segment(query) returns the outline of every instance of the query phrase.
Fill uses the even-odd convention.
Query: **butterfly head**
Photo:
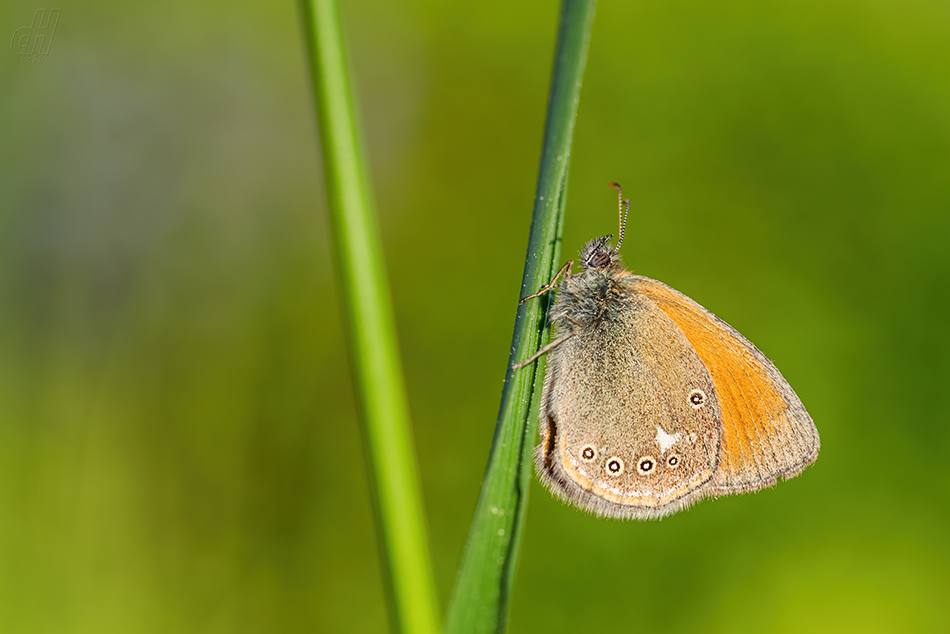
[[[581,252],[580,257],[580,264],[584,270],[593,269],[604,269],[617,260],[616,249],[611,247],[609,241],[613,235],[607,235],[592,240],[587,243]]]
[[[618,192],[619,224],[619,237],[617,245],[612,248],[609,242],[613,235],[603,236],[592,240],[586,244],[580,255],[581,264],[584,270],[592,269],[597,270],[605,269],[615,262],[619,261],[618,252],[623,242],[626,222],[630,201],[622,197],[622,191],[620,185],[616,183],[610,183]]]

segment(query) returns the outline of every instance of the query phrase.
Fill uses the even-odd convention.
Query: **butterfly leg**
[[[573,259],[561,267],[550,283],[541,287],[538,292],[523,298],[519,301],[519,304],[523,303],[530,299],[538,297],[548,292],[556,287],[560,277],[566,273],[568,279],[570,279],[570,272],[573,266]]]
[[[556,347],[577,334],[581,330],[578,323],[578,327],[546,345],[540,349],[534,354],[524,361],[513,365],[511,369],[517,370],[533,362],[552,349]]]

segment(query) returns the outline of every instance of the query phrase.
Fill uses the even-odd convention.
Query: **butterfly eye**
[[[680,463],[680,458],[675,454],[668,456],[666,463],[669,467],[674,468],[678,467]]]
[[[594,460],[596,456],[596,452],[594,448],[588,445],[582,448],[580,455],[582,459],[589,462]]]
[[[604,252],[598,252],[592,257],[590,261],[591,265],[595,268],[603,268],[610,264],[610,255]]]
[[[609,475],[618,475],[622,473],[623,469],[623,461],[618,458],[611,458],[607,463],[606,467]]]
[[[704,405],[706,401],[706,394],[702,390],[696,389],[689,393],[689,402],[693,408],[698,409]]]
[[[638,470],[641,474],[645,475],[653,471],[655,466],[655,462],[653,458],[649,456],[645,456],[640,459],[637,466]]]

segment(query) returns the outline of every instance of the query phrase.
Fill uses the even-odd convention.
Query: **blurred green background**
[[[23,64],[8,47],[0,59],[0,632],[381,632],[387,625],[368,489],[328,244],[318,147],[296,4],[68,1],[49,8],[16,0],[0,6],[0,36],[9,38],[42,7],[62,10],[48,62]],[[601,521],[562,505],[534,483],[512,606],[511,632],[939,632],[950,628],[950,420],[943,402],[950,389],[950,9],[945,2],[914,0],[668,0],[646,3],[603,0],[599,6],[576,129],[562,258],[571,258],[587,239],[616,230],[614,179],[634,201],[624,254],[628,267],[682,290],[742,331],[776,362],[809,409],[822,433],[822,456],[803,476],[758,494],[708,501],[659,523]],[[410,399],[437,583],[443,610],[449,598],[490,445],[517,302],[541,140],[557,16],[556,3],[352,0],[345,5]]]

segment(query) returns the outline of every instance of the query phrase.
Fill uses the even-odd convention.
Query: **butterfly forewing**
[[[655,280],[632,275],[628,278],[635,293],[648,299],[672,321],[688,340],[712,378],[721,412],[722,440],[717,471],[710,485],[720,491],[740,491],[757,489],[774,483],[779,476],[792,477],[817,458],[819,446],[817,430],[798,397],[774,365],[752,344],[734,329],[685,295]]]

